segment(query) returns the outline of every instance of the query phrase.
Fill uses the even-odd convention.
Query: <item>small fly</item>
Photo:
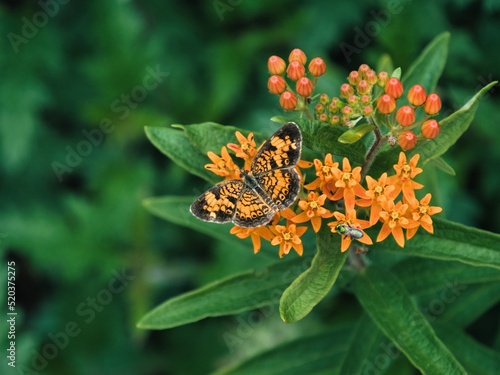
[[[361,230],[353,227],[346,224],[338,224],[335,228],[335,229],[339,234],[348,236],[352,238],[353,239],[359,239],[363,237],[365,233]]]

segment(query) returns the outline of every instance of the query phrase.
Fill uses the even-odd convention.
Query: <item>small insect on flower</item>
[[[364,233],[362,230],[353,227],[346,224],[338,224],[335,228],[335,229],[338,233],[342,235],[351,237],[353,239],[359,239],[363,237]]]

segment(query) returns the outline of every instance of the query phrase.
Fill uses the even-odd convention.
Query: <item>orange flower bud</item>
[[[330,100],[329,96],[325,93],[324,93],[320,95],[319,102],[324,105],[327,105],[328,104]]]
[[[317,58],[313,58],[309,64],[308,68],[310,73],[315,77],[318,77],[326,73],[326,64],[322,58],[316,57]]]
[[[421,131],[423,136],[428,139],[432,139],[438,136],[440,132],[440,126],[437,120],[432,119],[426,121],[422,124]]]
[[[429,115],[433,115],[438,113],[440,111],[442,104],[439,95],[435,94],[436,93],[432,93],[428,95],[423,107],[424,111]]]
[[[399,108],[399,109],[396,114],[396,121],[402,126],[408,126],[414,123],[416,117],[415,112],[411,106],[406,105]]]
[[[335,115],[334,115],[330,117],[330,124],[334,125],[338,125],[340,123],[340,119],[339,116]]]
[[[370,70],[370,69],[369,65],[365,64],[361,64],[358,69],[358,73],[363,77],[366,72]]]
[[[354,105],[358,103],[359,101],[359,97],[355,95],[352,95],[347,98],[347,101],[349,105]]]
[[[348,98],[349,96],[354,94],[354,90],[352,86],[346,83],[344,84],[342,84],[340,88],[340,96],[343,98]]]
[[[353,112],[354,112],[352,108],[353,107],[351,107],[347,105],[342,108],[342,114],[347,117],[348,117],[352,116]]]
[[[361,103],[367,105],[368,103],[369,105],[371,101],[371,97],[368,95],[362,95],[360,99]]]
[[[288,110],[292,110],[296,107],[298,100],[296,96],[293,92],[289,91],[284,91],[280,96],[280,104],[283,109]]]
[[[268,87],[269,91],[273,94],[278,94],[278,95],[285,91],[286,87],[286,82],[283,77],[282,77],[278,75],[272,75],[268,80]]]
[[[378,84],[380,87],[384,87],[388,81],[389,80],[389,76],[387,72],[383,71],[378,74],[377,86]]]
[[[296,86],[296,92],[300,95],[306,97],[308,97],[313,93],[314,89],[314,85],[312,81],[308,78],[306,77],[302,77],[297,81]]]
[[[281,75],[285,72],[286,66],[286,64],[284,60],[278,56],[272,55],[274,56],[269,57],[268,62],[268,69],[271,74],[276,75]]]
[[[410,103],[411,104],[415,106],[420,106],[425,103],[426,99],[426,91],[421,85],[417,84],[413,86],[412,86],[408,92],[407,98]]]
[[[337,103],[331,102],[328,107],[329,112],[332,114],[337,113],[339,109],[336,104]]]
[[[388,81],[385,86],[385,93],[389,95],[395,99],[398,99],[403,93],[403,86],[400,80],[394,77],[393,77],[388,80]]]
[[[318,116],[319,121],[323,122],[327,122],[327,123],[329,122],[329,118],[327,114],[325,113],[323,113],[319,115],[319,118]]]
[[[373,84],[377,83],[377,75],[375,71],[371,69],[364,74],[364,79],[371,85],[375,85]]]
[[[317,104],[316,104],[314,108],[314,112],[318,115],[323,113],[325,112],[325,108],[323,104],[319,103]]]
[[[365,80],[363,78],[358,84],[356,88],[357,88],[357,92],[362,95],[367,94],[369,93],[371,89],[371,85]]]
[[[378,99],[377,104],[377,108],[380,113],[385,114],[389,114],[393,112],[395,110],[396,106],[396,102],[394,98],[387,94],[384,94]]]
[[[358,84],[361,79],[361,75],[356,71],[351,71],[347,79],[350,84],[354,86]]]
[[[291,62],[290,63],[287,69],[287,74],[289,78],[295,81],[299,80],[301,78],[305,75],[305,69],[304,65],[300,62],[296,60],[295,60]]]
[[[417,142],[417,138],[414,132],[410,131],[404,131],[399,135],[398,139],[398,143],[403,150],[408,150],[414,147],[416,147],[415,146]]]
[[[292,50],[289,56],[289,61],[290,63],[293,61],[299,61],[304,66],[307,60],[306,54],[300,49],[296,48]]]
[[[367,116],[366,117],[374,115],[373,114],[373,107],[371,106],[365,106],[362,111],[363,116]]]

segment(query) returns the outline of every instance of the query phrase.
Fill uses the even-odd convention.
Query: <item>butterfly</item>
[[[196,217],[204,221],[218,223],[232,222],[236,225],[245,228],[254,228],[268,224],[276,213],[287,208],[294,203],[299,193],[301,185],[301,178],[295,167],[300,160],[302,141],[302,134],[297,124],[290,122],[285,124],[272,135],[258,150],[253,160],[249,171],[241,170],[241,180],[230,180],[222,182],[209,189],[195,200],[190,207],[190,212]]]

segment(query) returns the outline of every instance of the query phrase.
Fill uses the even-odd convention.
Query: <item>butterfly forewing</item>
[[[232,221],[238,200],[243,190],[244,184],[242,180],[231,180],[220,183],[214,186],[198,197],[193,203],[190,208],[191,213],[199,219],[210,222],[223,223]]]
[[[251,171],[256,177],[262,173],[277,169],[293,167],[297,164],[300,159],[302,139],[301,133],[299,127],[294,123],[287,123],[275,132],[260,148],[253,161]]]

